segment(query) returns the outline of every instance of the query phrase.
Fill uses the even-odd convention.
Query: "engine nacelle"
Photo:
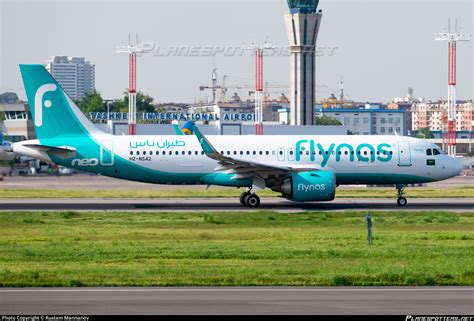
[[[315,201],[330,201],[334,199],[336,187],[334,173],[329,171],[320,171],[316,172],[305,172],[292,174],[292,177],[286,180],[281,184],[280,189],[282,196],[296,202]]]

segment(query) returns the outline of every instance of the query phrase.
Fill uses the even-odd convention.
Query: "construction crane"
[[[212,85],[210,86],[199,86],[200,93],[201,92],[205,91],[204,90],[208,89],[212,90],[212,101],[213,103],[217,103],[216,99],[217,95],[217,90],[221,90],[221,99],[222,97],[222,92],[225,91],[225,87],[223,86],[218,85],[217,77],[217,68],[213,66],[212,77]],[[223,80],[223,84],[225,84],[225,78],[228,76],[224,75]],[[225,99],[225,92],[224,94],[224,101]]]

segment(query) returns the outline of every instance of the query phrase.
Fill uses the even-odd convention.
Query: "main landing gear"
[[[252,186],[248,188],[248,190],[240,195],[240,203],[244,206],[251,208],[257,208],[260,204],[260,198],[255,194],[257,191],[265,189],[266,185],[265,184],[265,180],[260,177],[254,177],[253,179]]]
[[[240,203],[244,206],[251,208],[257,208],[260,204],[260,199],[256,194],[246,191],[248,192],[243,192],[240,196]]]
[[[397,184],[396,187],[397,191],[397,195],[398,199],[397,200],[397,204],[400,206],[406,206],[407,202],[407,199],[404,197],[405,193],[405,185],[401,184]]]

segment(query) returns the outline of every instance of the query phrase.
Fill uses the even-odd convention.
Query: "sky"
[[[136,35],[153,50],[138,57],[138,89],[154,97],[156,102],[194,102],[210,96],[210,92],[200,93],[199,85],[211,86],[212,66],[218,68],[219,83],[225,74],[230,93],[237,92],[244,96],[248,90],[236,88],[254,84],[254,61],[250,51],[240,52],[244,42],[274,42],[280,48],[289,45],[283,17],[289,12],[286,0],[226,0],[70,1],[44,1],[0,0],[0,92],[15,91],[24,100],[25,96],[18,67],[20,63],[42,63],[52,55],[83,56],[96,65],[96,87],[105,99],[119,98],[128,86],[128,60],[125,54],[116,54],[117,45],[127,40],[129,34]],[[457,19],[464,33],[473,33],[473,2],[452,0],[440,1],[398,1],[320,0],[319,8],[324,12],[317,43],[320,48],[316,64],[317,98],[339,93],[339,81],[343,77],[346,98],[359,101],[384,102],[406,95],[407,87],[414,88],[414,96],[434,100],[447,97],[447,43],[434,40],[434,32],[444,32],[449,18]],[[289,85],[290,59],[287,55],[274,53],[264,59],[264,79],[273,87],[270,91],[275,97]],[[457,96],[460,100],[473,98],[473,43],[458,43],[458,79]],[[218,52],[223,48],[227,49],[226,54]],[[213,58],[210,50],[217,51]],[[176,47],[182,52],[176,54]]]

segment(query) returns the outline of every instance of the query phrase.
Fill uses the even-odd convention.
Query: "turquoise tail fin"
[[[38,139],[45,139],[57,137],[80,136],[90,135],[94,132],[102,133],[89,121],[52,76],[42,65],[25,65],[21,64],[20,69],[32,116],[35,129]]]

